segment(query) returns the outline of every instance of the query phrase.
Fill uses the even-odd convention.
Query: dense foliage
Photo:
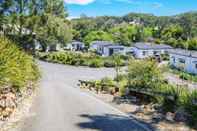
[[[140,88],[152,88],[157,87],[159,82],[161,82],[161,71],[158,67],[157,63],[155,61],[143,60],[144,61],[138,60],[132,60],[129,65],[128,72],[128,76],[129,86]]]
[[[97,90],[104,91],[108,91],[110,94],[112,90],[118,86],[120,95],[124,96],[127,95],[135,95],[140,99],[146,98],[145,99],[145,101],[147,101],[151,103],[156,103],[164,114],[168,112],[179,113],[186,115],[186,116],[188,120],[187,122],[193,127],[197,128],[197,90],[188,90],[188,88],[181,87],[174,85],[170,85],[167,81],[162,78],[162,73],[161,75],[162,70],[158,65],[157,63],[151,60],[139,61],[141,60],[132,60],[129,65],[127,74],[121,74],[118,83],[117,82],[117,77],[113,80],[109,78],[104,78],[104,79],[92,82],[93,84],[89,87],[93,87]]]
[[[23,87],[25,87],[28,82],[33,81],[38,79],[39,75],[39,73],[36,65],[32,57],[27,55],[27,54],[22,51],[12,42],[6,38],[4,37],[0,37],[0,87],[8,86],[16,89],[20,89]]]
[[[104,16],[92,18],[93,17],[88,17],[83,15],[82,18],[74,19],[70,22],[73,24],[73,35],[74,39],[78,40],[83,41],[89,44],[93,40],[112,40],[117,43],[128,46],[133,42],[142,41],[154,41],[157,43],[163,43],[168,44],[174,47],[182,48],[186,48],[196,50],[197,46],[197,40],[196,42],[197,32],[197,25],[196,27],[197,19],[197,12],[190,12],[186,13],[173,16],[161,16],[159,17],[149,14],[131,13],[122,17]]]
[[[116,65],[116,61],[112,58],[114,57],[102,57],[97,55],[93,53],[83,53],[65,52],[53,52],[51,53],[38,53],[38,57],[42,60],[43,60],[56,63],[72,65],[79,66],[99,67],[115,67]],[[126,63],[126,59],[122,56],[120,61],[119,66],[124,66]]]
[[[188,113],[191,117],[189,124],[194,125],[192,126],[197,127],[196,123],[197,107],[197,102],[196,104],[197,97],[196,90],[190,91],[186,88],[168,84],[164,79],[163,79],[161,74],[162,70],[154,61],[142,61],[134,60],[136,61],[132,61],[129,65],[128,76],[128,87],[132,89],[136,89],[141,93],[152,96],[156,99],[157,99],[157,102],[161,104],[163,111],[168,112],[168,111],[175,112],[180,109],[181,109]]]
[[[57,43],[64,44],[69,41],[70,41],[72,37],[71,30],[71,26],[70,22],[66,19],[67,15],[68,15],[66,11],[65,12],[64,1],[62,0],[2,0],[0,3],[0,15],[1,19],[0,24],[0,31],[11,39],[15,41],[23,47],[28,50],[34,50],[34,44],[35,40],[39,42],[40,42],[44,49],[45,49],[46,45],[51,44]]]

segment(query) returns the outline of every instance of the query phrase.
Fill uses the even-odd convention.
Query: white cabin
[[[109,46],[105,46],[104,49],[102,56],[111,56],[115,54],[126,55],[126,51],[124,46],[116,45],[113,45]]]
[[[178,69],[180,69],[186,72],[193,74],[197,74],[197,51],[192,51],[180,49],[174,49],[176,50],[172,50],[169,52],[170,56],[170,65]]]
[[[104,54],[104,47],[115,45],[111,42],[107,41],[94,41],[91,43],[90,50],[92,50],[97,51],[95,52],[103,56]]]
[[[65,49],[66,49],[74,51],[80,51],[84,50],[85,46],[86,45],[82,42],[76,41],[74,41],[72,42],[67,45]]]
[[[141,59],[145,58],[152,57],[163,54],[168,54],[169,50],[173,49],[172,47],[167,45],[161,44],[145,43],[136,43],[133,48],[134,56],[137,58]]]

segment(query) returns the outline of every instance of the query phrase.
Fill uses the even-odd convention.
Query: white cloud
[[[68,4],[75,4],[84,5],[94,2],[96,0],[63,0]]]
[[[161,3],[156,2],[152,4],[153,8],[159,8],[163,6],[163,4]]]
[[[135,4],[141,2],[137,0],[115,0],[115,1],[128,3]]]

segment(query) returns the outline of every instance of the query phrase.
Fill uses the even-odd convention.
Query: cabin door
[[[114,51],[113,49],[109,49],[109,56],[113,55]]]

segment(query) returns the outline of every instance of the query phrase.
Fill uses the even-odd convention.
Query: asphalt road
[[[41,79],[39,92],[32,107],[31,112],[28,118],[24,120],[23,125],[20,131],[143,131],[148,129],[138,121],[131,118],[127,117],[127,115],[107,104],[86,93],[82,92],[78,87],[77,89],[77,83],[79,79],[87,80],[92,79],[99,79],[104,77],[109,76],[113,77],[115,73],[113,69],[105,69],[103,68],[99,69],[95,69],[82,67],[78,67],[66,66],[62,65],[39,62],[40,67],[42,71],[43,75],[42,79]]]

